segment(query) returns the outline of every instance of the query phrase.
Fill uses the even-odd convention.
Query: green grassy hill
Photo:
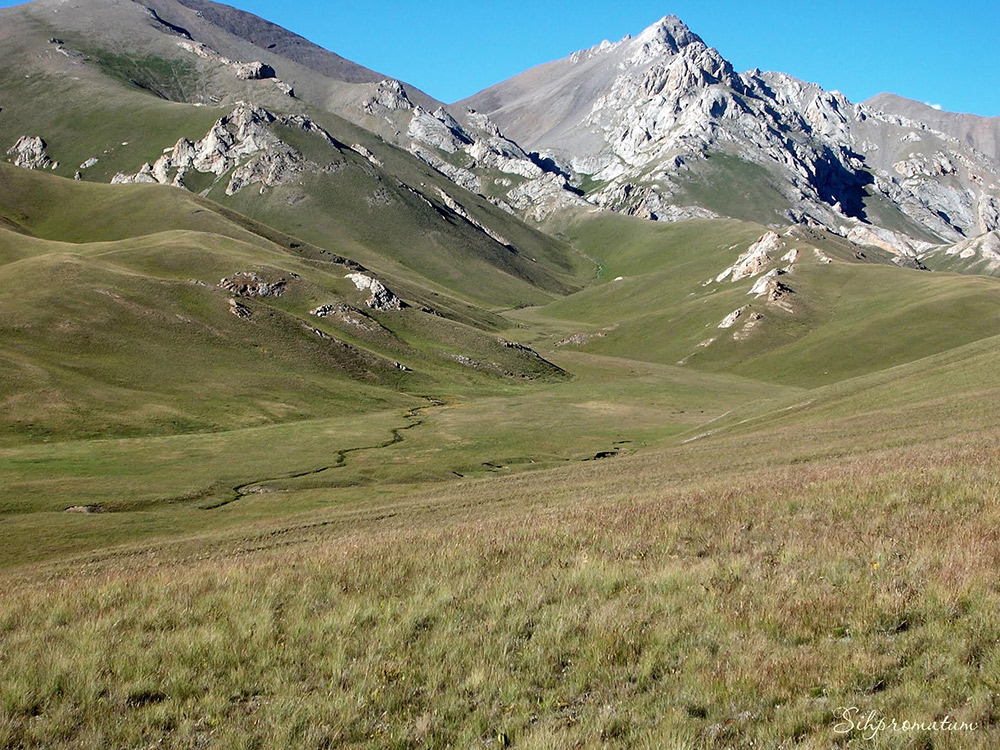
[[[0,165],[7,229],[0,229],[0,310],[0,355],[4,360],[2,430],[7,439],[51,439],[217,429],[381,409],[415,402],[402,393],[445,392],[494,388],[506,379],[559,377],[559,370],[526,350],[504,346],[495,331],[501,321],[490,313],[452,301],[462,322],[423,311],[420,297],[406,297],[412,306],[399,311],[372,311],[346,274],[359,270],[357,264],[228,212],[206,200],[172,188],[153,186],[94,186]],[[282,296],[240,296],[217,285],[246,272],[285,288]],[[346,314],[319,318],[310,311],[339,303]],[[232,299],[251,317],[236,316]]]
[[[565,346],[601,354],[736,373],[759,380],[811,387],[873,372],[993,335],[1000,320],[1000,286],[991,278],[902,269],[871,248],[862,249],[836,237],[799,228],[785,232],[765,269],[792,269],[776,278],[790,290],[782,299],[788,310],[748,293],[761,275],[734,282],[715,278],[767,231],[762,226],[732,221],[703,220],[671,225],[637,222],[613,215],[578,219],[553,229],[601,264],[601,280],[582,291],[518,315],[519,319],[550,328],[549,343],[575,335]],[[733,337],[754,313],[764,316],[741,341]],[[718,328],[726,315],[745,307],[743,315],[731,329]],[[795,263],[780,260],[787,251],[798,251]]]

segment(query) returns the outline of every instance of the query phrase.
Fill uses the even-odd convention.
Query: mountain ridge
[[[561,164],[578,184],[599,183],[588,199],[605,207],[650,218],[682,218],[719,212],[719,206],[699,204],[685,184],[706,174],[706,157],[720,153],[766,169],[774,181],[782,202],[772,210],[784,221],[813,221],[840,233],[862,235],[874,224],[902,255],[913,255],[924,241],[952,241],[994,229],[1000,165],[985,154],[921,122],[883,112],[782,73],[767,73],[754,69],[741,74],[678,19],[669,15],[637,36],[593,47],[532,69],[461,101],[458,105],[484,111],[516,140]],[[872,222],[873,211],[886,217]]]

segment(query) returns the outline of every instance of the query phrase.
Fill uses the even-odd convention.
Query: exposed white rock
[[[275,78],[275,71],[271,66],[259,61],[253,61],[251,62],[240,62],[234,64],[234,71],[237,78],[243,80],[257,80]]]
[[[979,228],[982,233],[989,232],[1000,229],[1000,199],[992,195],[983,195],[980,200],[978,212]]]
[[[752,313],[748,318],[746,323],[738,330],[733,333],[733,339],[738,342],[746,339],[749,335],[759,324],[762,319],[763,321],[763,315],[759,313]]]
[[[310,314],[322,318],[333,317],[350,326],[365,331],[370,332],[382,330],[380,324],[370,318],[361,311],[349,305],[342,303],[323,305],[312,310]]]
[[[5,153],[13,158],[14,166],[35,170],[42,169],[54,169],[58,168],[58,162],[54,162],[47,154],[47,145],[41,137],[24,135]]]
[[[915,121],[889,115],[781,73],[735,72],[732,66],[677,19],[667,17],[637,36],[579,52],[475,96],[471,101],[516,140],[571,167],[576,174],[604,184],[586,196],[591,202],[606,208],[648,218],[672,218],[667,208],[687,201],[685,190],[692,177],[719,181],[716,187],[724,194],[730,165],[764,169],[789,208],[781,210],[783,219],[838,230],[846,217],[865,225],[873,220],[865,208],[870,196],[892,204],[931,233],[954,241],[992,226],[980,223],[981,198],[1000,177],[998,164],[964,143]],[[900,141],[912,144],[901,155]],[[743,205],[738,194],[730,202]]]
[[[728,278],[735,282],[745,278],[756,276],[763,271],[772,260],[772,256],[780,252],[784,245],[780,238],[774,231],[767,233],[751,244],[747,251],[742,254],[733,265],[726,269],[715,278],[716,282],[720,282]]]
[[[414,140],[441,150],[448,153],[454,153],[464,146],[472,144],[472,140],[460,125],[446,112],[442,108],[438,108],[433,114],[418,106],[413,109],[413,116],[407,130],[407,135]]]
[[[764,296],[767,293],[772,280],[776,278],[780,273],[779,269],[774,269],[758,279],[747,293],[748,295],[752,295],[757,298]]]
[[[362,108],[368,112],[373,114],[378,110],[392,111],[413,109],[413,104],[409,99],[404,87],[398,80],[390,79],[385,79],[376,84],[372,95],[363,103]]]
[[[234,298],[230,298],[229,301],[230,313],[241,319],[248,320],[252,318],[252,311],[245,305]]]
[[[99,160],[97,157],[91,157],[78,166],[80,170],[87,169],[97,164]]]
[[[846,237],[853,242],[878,248],[894,254],[909,257],[915,257],[918,253],[931,247],[930,243],[917,241],[895,232],[878,227],[860,225],[852,228],[846,233]]]
[[[442,189],[438,188],[438,193],[445,205],[455,213],[486,234],[492,239],[502,245],[509,247],[514,247],[506,238],[482,224],[482,223],[468,212],[465,208]]]
[[[797,261],[799,254],[799,250],[792,247],[783,257],[782,255],[781,261],[786,263],[793,264]]]
[[[552,173],[545,173],[541,178],[528,181],[512,189],[507,196],[508,203],[518,210],[524,211],[529,218],[540,221],[559,210],[572,207],[593,207],[581,198],[567,189],[567,182],[563,176]]]
[[[273,82],[278,89],[287,96],[295,98],[294,88],[290,85],[278,78],[272,78]]]
[[[789,312],[794,312],[789,297],[793,293],[792,289],[779,280],[780,276],[785,275],[785,272],[779,269],[774,269],[763,276],[756,282],[748,293],[756,298],[764,297],[767,303]]]
[[[344,277],[351,280],[359,291],[370,291],[370,296],[366,303],[370,308],[383,311],[390,310],[400,310],[405,304],[381,282],[363,273],[352,273]]]
[[[377,167],[381,168],[384,166],[383,162],[376,157],[369,149],[362,145],[356,143],[350,147],[354,151],[368,160],[372,164]]]
[[[232,195],[252,184],[261,184],[262,188],[280,184],[307,168],[319,168],[306,161],[301,153],[278,138],[271,128],[271,124],[278,123],[318,135],[330,143],[334,142],[327,132],[306,117],[300,115],[279,117],[260,107],[239,103],[229,114],[218,120],[203,138],[195,142],[182,138],[153,164],[146,164],[134,175],[118,174],[113,177],[112,184],[154,182],[184,187],[184,175],[191,170],[221,176],[233,169],[226,195]]]
[[[723,318],[717,327],[720,329],[730,329],[748,308],[748,306],[744,306],[733,311]]]
[[[282,295],[287,287],[287,282],[284,278],[272,283],[267,282],[254,272],[242,271],[230,277],[223,278],[219,283],[219,287],[231,293],[236,297],[277,297]]]
[[[827,265],[833,263],[832,259],[827,256],[822,250],[818,248],[814,248],[813,251],[814,255],[819,262]]]
[[[481,193],[483,188],[481,179],[469,170],[457,166],[443,160],[427,148],[422,147],[415,143],[410,145],[409,149],[411,153],[429,166],[440,172],[457,184],[474,193]]]

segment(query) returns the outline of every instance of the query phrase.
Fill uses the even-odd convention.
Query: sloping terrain
[[[157,186],[103,186],[80,184],[0,164],[0,192],[7,228],[0,228],[0,305],[3,309],[3,432],[11,439],[58,438],[155,432],[186,432],[377,409],[415,401],[400,392],[450,390],[507,379],[558,377],[560,371],[526,349],[507,344],[493,331],[490,314],[472,309],[466,317],[481,329],[434,314],[413,298],[402,299],[356,262],[266,228],[183,191]]]
[[[925,123],[935,130],[949,134],[994,160],[1000,159],[1000,117],[983,117],[975,115],[949,112],[890,93],[881,93],[864,102],[869,106],[875,109],[911,120]]]
[[[0,122],[0,142],[11,148],[38,138],[39,148],[11,152],[9,161],[86,181],[156,181],[184,186],[322,246],[330,246],[380,271],[422,282],[429,294],[449,292],[483,305],[510,306],[536,302],[574,287],[576,273],[584,266],[578,256],[483,198],[468,193],[439,172],[342,119],[277,90],[272,79],[240,79],[231,64],[201,57],[176,46],[185,40],[152,20],[142,5],[100,1],[86,15],[42,3],[4,10],[5,72],[0,79],[4,107]],[[261,104],[239,104],[242,98]]]
[[[828,233],[793,226],[780,234],[756,225],[718,219],[659,224],[606,215],[580,217],[553,228],[601,263],[601,280],[582,291],[542,307],[518,312],[517,319],[554,331],[535,343],[615,356],[739,374],[769,382],[813,386],[873,372],[995,334],[1000,309],[994,279],[897,267],[893,254],[855,245]]]
[[[876,746],[995,747],[1000,723],[997,602],[1000,255],[995,162],[978,128],[943,116],[932,125],[886,97],[861,106],[778,73],[738,73],[676,18],[516,77],[472,99],[479,112],[445,106],[247,13],[203,0],[41,0],[0,14],[0,235],[0,747],[345,747],[691,748],[852,746],[864,738],[836,731],[839,707],[861,706],[889,717],[967,722],[961,732],[879,737]]]
[[[912,119],[889,114],[782,74],[752,70],[741,74],[677,18],[669,15],[634,38],[604,44],[537,67],[459,103],[485,112],[516,140],[561,164],[594,203],[617,211],[664,220],[720,215],[746,219],[749,212],[761,223],[816,223],[855,240],[913,256],[925,241],[957,240],[997,228],[999,163],[956,136]],[[766,188],[763,197],[745,189],[753,184]]]

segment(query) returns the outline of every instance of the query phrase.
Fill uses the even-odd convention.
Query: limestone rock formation
[[[41,137],[24,135],[6,152],[12,159],[15,166],[34,170],[41,169],[54,169],[58,168],[58,162],[54,162],[47,154],[47,145]]]
[[[407,95],[405,88],[398,80],[386,79],[375,85],[373,93],[362,105],[363,109],[373,115],[380,110],[392,111],[413,109],[413,105]]]
[[[370,308],[382,311],[397,311],[402,309],[406,304],[381,282],[363,273],[351,273],[345,277],[353,282],[358,291],[370,291],[370,296],[365,302]]]
[[[234,71],[237,78],[243,80],[253,80],[270,79],[275,77],[275,72],[272,67],[259,61],[252,61],[254,62],[234,63]]]
[[[844,96],[780,73],[740,72],[675,17],[668,16],[636,37],[599,45],[540,67],[495,86],[461,103],[486,114],[525,149],[534,149],[567,172],[574,184],[597,183],[586,199],[602,207],[650,219],[671,220],[696,216],[692,208],[780,225],[790,222],[818,225],[842,235],[879,224],[868,210],[873,201],[898,212],[898,219],[893,238],[879,237],[901,254],[912,255],[928,233],[953,242],[981,232],[1000,219],[994,208],[1000,189],[1000,164],[960,139],[918,121],[849,102]],[[753,199],[728,185],[744,179],[767,191],[771,205],[762,210]],[[712,191],[691,189],[700,183],[713,185]]]
[[[783,247],[780,237],[774,232],[768,232],[752,244],[737,260],[734,264],[723,271],[715,278],[715,282],[721,282],[728,278],[733,282],[749,277],[755,276],[762,272]]]
[[[744,306],[731,312],[721,321],[717,327],[720,329],[730,329],[748,308],[748,306]]]
[[[185,187],[184,177],[190,171],[221,176],[233,169],[226,191],[226,195],[232,195],[252,184],[260,184],[262,188],[284,183],[292,176],[308,168],[318,170],[318,166],[310,164],[298,150],[280,140],[271,128],[271,124],[280,124],[315,134],[334,145],[334,140],[326,131],[304,116],[278,116],[261,107],[240,103],[227,115],[219,119],[202,139],[194,142],[181,138],[153,164],[144,164],[137,173],[129,175],[118,173],[112,179],[113,184],[148,182]]]
[[[277,297],[283,295],[287,287],[287,282],[284,278],[271,283],[267,282],[254,272],[246,271],[241,271],[230,277],[223,278],[219,283],[219,287],[228,291],[236,297]]]

